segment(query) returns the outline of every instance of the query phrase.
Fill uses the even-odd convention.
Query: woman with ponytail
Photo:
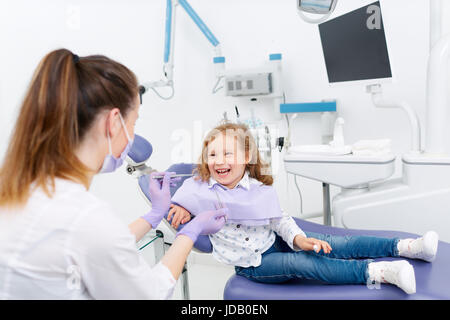
[[[95,174],[115,171],[121,165],[133,143],[135,122],[139,111],[139,86],[135,75],[122,64],[100,55],[80,57],[65,49],[51,51],[42,59],[34,74],[22,104],[0,172],[0,299],[164,299],[170,297],[189,253],[198,235],[217,232],[223,225],[225,211],[207,211],[192,220],[176,238],[171,248],[156,266],[150,268],[136,250],[136,242],[151,229],[156,227],[168,211],[170,204],[170,173],[154,173],[164,176],[162,184],[150,177],[150,192],[153,210],[126,226],[115,216],[110,206],[88,192]]]

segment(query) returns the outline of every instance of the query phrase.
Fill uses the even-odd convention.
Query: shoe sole
[[[434,231],[430,231],[425,234],[423,239],[424,243],[424,250],[426,253],[423,260],[430,262],[434,261],[436,256],[438,244],[439,237],[437,233]]]
[[[412,294],[416,293],[416,285],[414,269],[412,265],[405,261],[405,264],[401,269],[398,276],[399,278],[399,282],[398,287],[400,288],[408,294]]]

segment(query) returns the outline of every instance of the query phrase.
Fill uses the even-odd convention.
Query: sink
[[[303,153],[287,153],[284,158],[285,167],[287,172],[308,178],[344,188],[352,189],[357,188],[367,188],[369,183],[380,181],[388,178],[395,172],[395,164],[396,156],[389,154],[374,156],[354,156],[353,154],[343,155],[318,155]]]

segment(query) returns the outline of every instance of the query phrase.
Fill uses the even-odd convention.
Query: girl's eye
[[[231,152],[226,152],[225,154],[226,156],[231,155],[233,155],[233,153]]]

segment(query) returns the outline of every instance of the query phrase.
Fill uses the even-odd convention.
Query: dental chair
[[[450,244],[439,240],[437,258],[431,263],[419,260],[407,259],[414,267],[416,279],[416,294],[408,295],[394,285],[385,284],[351,285],[335,285],[325,284],[315,280],[298,279],[279,284],[267,284],[254,282],[235,274],[227,281],[224,291],[224,300],[355,300],[408,299],[450,299]],[[150,156],[152,152],[151,145],[143,138],[136,135],[134,143],[128,157],[128,162],[134,164],[127,167],[129,173],[140,166],[142,174],[138,178],[139,189],[147,201],[152,203],[148,192],[148,175],[151,169],[147,167],[143,170],[144,163]],[[393,231],[353,230],[321,225],[300,219],[293,218],[302,230],[306,231],[337,235],[367,235],[385,237],[414,238],[419,236],[411,233]],[[195,252],[212,253],[212,246],[208,236],[200,236],[194,245]],[[191,173],[196,166],[184,163],[171,165],[166,171],[175,172],[179,174]],[[182,276],[184,298],[189,299],[189,290],[187,274],[187,267],[185,266]],[[186,178],[182,178],[175,187],[171,187],[171,194],[173,195]],[[176,230],[170,226],[166,219],[162,219],[169,229],[175,234]],[[374,260],[376,261],[399,259],[387,257]],[[171,244],[164,241],[166,246]]]

